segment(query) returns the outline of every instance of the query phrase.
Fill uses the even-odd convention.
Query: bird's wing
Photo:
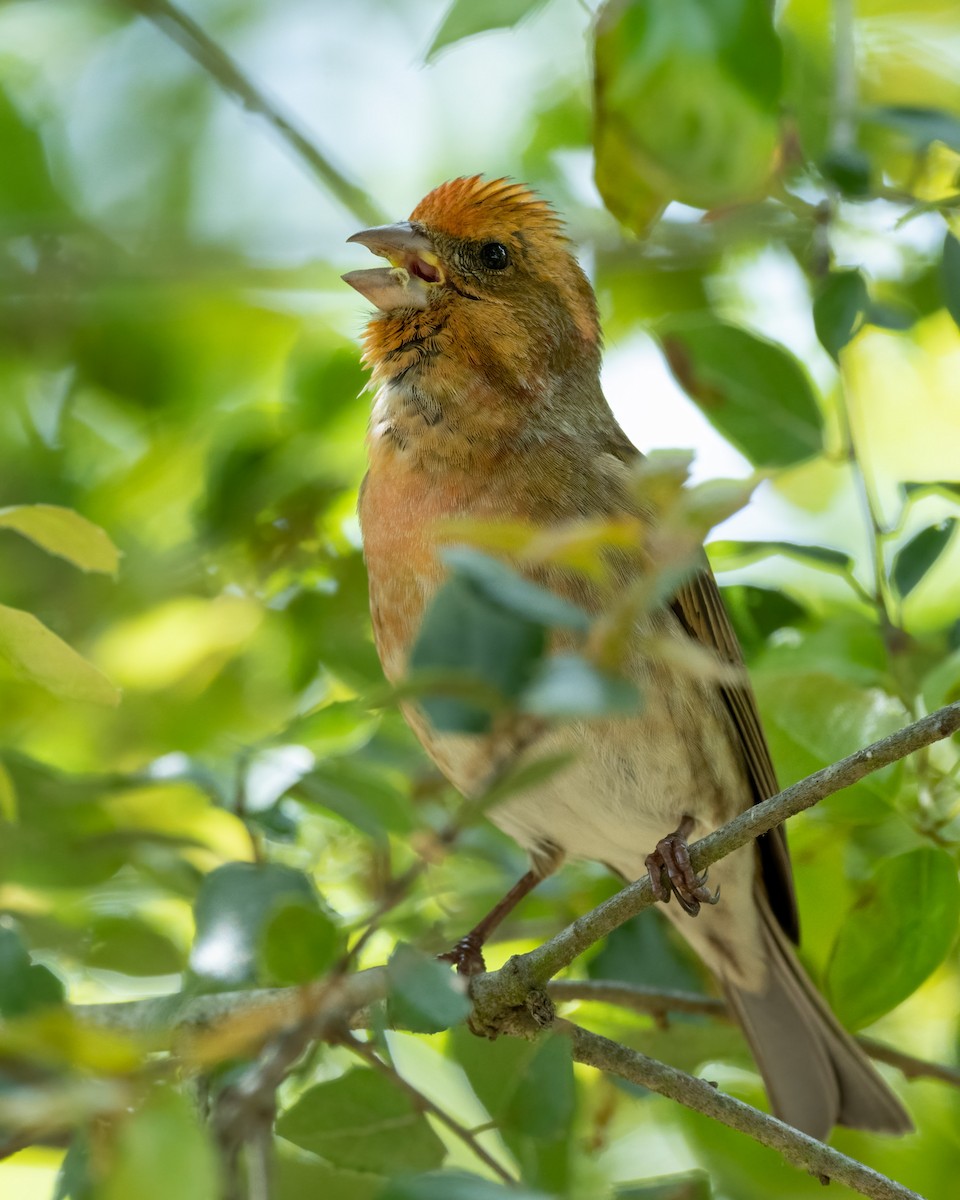
[[[671,608],[691,637],[717,653],[723,661],[740,666],[743,662],[741,649],[720,595],[716,581],[704,556],[703,567],[678,590]],[[737,731],[753,794],[753,804],[775,795],[779,788],[756,703],[749,681],[745,678],[743,684],[721,686],[721,691]],[[762,875],[772,909],[787,936],[796,943],[799,939],[799,923],[791,868],[784,826],[780,826],[758,839]]]

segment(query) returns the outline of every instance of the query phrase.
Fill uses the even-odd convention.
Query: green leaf
[[[843,195],[852,198],[864,197],[870,194],[871,172],[871,161],[865,152],[856,147],[828,151],[819,162],[820,169],[826,179],[836,184]]]
[[[339,1078],[315,1085],[302,1094],[279,1118],[276,1132],[296,1145],[315,1153],[337,1167],[392,1175],[427,1170],[440,1165],[446,1153],[442,1143],[431,1128],[422,1112],[415,1109],[410,1098],[393,1082],[370,1069],[355,1067]]]
[[[590,617],[581,609],[567,600],[532,582],[498,560],[473,548],[460,546],[441,550],[441,559],[458,576],[471,582],[485,598],[519,617],[553,628],[567,628],[586,633],[590,627]]]
[[[909,997],[945,958],[955,938],[960,907],[960,890],[956,866],[949,854],[937,847],[922,847],[881,863],[838,933],[827,969],[827,986],[834,1012],[852,1029],[868,1025]]]
[[[948,518],[935,525],[926,527],[897,552],[893,563],[892,580],[900,596],[905,599],[922,580],[946,548],[951,539],[957,524],[957,518]]]
[[[109,1154],[107,1171],[97,1191],[98,1200],[165,1200],[174,1195],[179,1200],[208,1200],[219,1194],[219,1172],[215,1153],[191,1105],[184,1096],[170,1088],[154,1086],[141,1107],[119,1124]]]
[[[656,331],[673,375],[715,428],[758,467],[785,467],[804,461],[822,450],[823,420],[809,381],[802,367],[786,350],[743,329],[715,319],[694,316],[664,319]]]
[[[775,163],[778,138],[781,50],[767,0],[728,0],[722,5],[703,0],[609,0],[599,15],[595,40],[596,182],[610,211],[636,232],[641,232],[669,199],[707,209],[752,201],[765,194]]]
[[[274,1143],[275,1155],[274,1188],[271,1192],[272,1200],[358,1200],[377,1200],[384,1184],[384,1177],[373,1173],[337,1169],[316,1156],[303,1151],[282,1139],[276,1139]]]
[[[544,717],[559,718],[578,718],[635,713],[641,708],[641,697],[635,685],[626,679],[603,672],[579,655],[560,653],[541,660],[529,684],[521,694],[517,705],[523,711]]]
[[[302,871],[277,863],[229,863],[210,872],[204,879],[195,904],[196,935],[190,955],[190,968],[203,981],[223,987],[244,985],[258,981],[257,954],[263,931],[276,908],[296,904],[317,909],[318,903],[313,884]]]
[[[547,628],[562,627],[585,631],[589,626],[589,617],[574,605],[526,579],[493,558],[467,547],[445,549],[442,556],[452,573],[427,610],[410,659],[411,673],[447,672],[448,682],[426,685],[419,703],[439,731],[481,733],[488,729],[499,696],[502,704],[518,695],[529,680],[535,663],[544,652]],[[493,701],[486,705],[470,684],[480,685],[491,693]]]
[[[729,614],[739,641],[749,656],[751,651],[759,647],[775,632],[785,627],[795,626],[805,619],[806,611],[800,604],[780,590],[752,585],[734,585],[721,588],[724,604]]]
[[[690,1172],[658,1178],[642,1184],[628,1184],[619,1186],[614,1194],[613,1200],[711,1200],[713,1190],[710,1177],[706,1172],[697,1170]]]
[[[839,362],[840,351],[847,345],[863,323],[869,304],[869,297],[863,276],[859,270],[844,270],[830,273],[817,292],[813,307],[813,317],[815,329],[820,342],[835,361]]]
[[[907,481],[900,484],[904,497],[911,500],[917,496],[933,492],[944,495],[956,501],[960,501],[960,482],[942,481]]]
[[[543,0],[485,0],[480,5],[474,0],[453,0],[426,54],[426,62],[433,60],[440,50],[476,34],[496,29],[512,27],[541,7]]]
[[[328,915],[315,906],[308,906],[299,901],[274,910],[264,927],[260,939],[260,963],[265,980],[277,986],[293,986],[303,984],[319,977],[331,966],[341,949],[342,939],[337,927]]]
[[[7,1018],[21,1016],[39,1009],[62,1004],[64,999],[64,985],[47,967],[31,962],[30,956],[19,935],[14,928],[0,925],[0,1017]]]
[[[861,117],[864,123],[884,126],[906,136],[918,148],[924,149],[933,142],[939,142],[960,153],[960,119],[954,114],[938,109],[919,106],[899,105],[873,107]]]
[[[89,967],[120,972],[134,976],[152,976],[177,973],[184,968],[184,955],[170,939],[141,918],[135,915],[103,914],[93,918],[87,927],[87,944],[82,953],[84,963]]]
[[[394,950],[387,967],[388,991],[388,1011],[391,1021],[396,1027],[422,1033],[436,1033],[447,1029],[463,1021],[471,1010],[471,1004],[460,979],[452,974],[448,965],[426,955],[408,945],[401,943]]]
[[[69,699],[113,706],[119,704],[121,693],[100,670],[74,650],[30,613],[0,605],[0,658],[6,659],[15,671],[52,693]]]
[[[0,528],[15,530],[52,554],[60,557],[85,570],[116,575],[120,553],[104,530],[70,508],[44,504],[0,507]]]
[[[58,1171],[54,1191],[53,1200],[94,1200],[95,1194],[93,1182],[90,1175],[90,1165],[89,1140],[86,1132],[82,1131],[74,1135]]]
[[[574,1079],[569,1044],[562,1036],[550,1034],[528,1044],[501,1038],[492,1043],[482,1042],[462,1026],[453,1030],[450,1036],[455,1056],[465,1071],[479,1099],[503,1131],[527,1136],[539,1141],[555,1140],[568,1134],[574,1117],[575,1099]]]
[[[944,305],[957,325],[960,326],[960,242],[953,234],[948,232],[944,241],[941,260],[940,279]]]
[[[775,555],[784,555],[817,567],[846,572],[852,569],[853,561],[850,555],[832,548],[781,541],[758,541],[718,540],[708,544],[707,548],[712,566],[718,572],[736,569]]]
[[[521,1187],[510,1187],[470,1174],[458,1171],[443,1171],[429,1173],[410,1178],[394,1180],[377,1196],[377,1200],[551,1200],[545,1193]]]

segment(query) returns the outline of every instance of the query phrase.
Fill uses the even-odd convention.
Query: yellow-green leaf
[[[0,605],[0,658],[6,659],[16,671],[51,692],[66,698],[108,705],[119,704],[120,690],[96,667],[55,634],[30,613]]]
[[[48,504],[32,504],[0,508],[0,527],[14,530],[51,554],[61,557],[85,571],[92,571],[116,575],[119,559],[119,551],[105,531],[72,509]]]

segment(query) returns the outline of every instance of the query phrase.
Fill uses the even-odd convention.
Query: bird
[[[575,520],[636,514],[630,471],[643,457],[620,428],[600,388],[601,336],[596,298],[554,207],[526,184],[478,175],[443,182],[418,202],[407,221],[360,231],[349,238],[389,264],[348,272],[342,278],[375,307],[363,334],[363,354],[374,396],[368,434],[368,466],[358,501],[374,638],[386,678],[403,681],[424,613],[446,579],[438,529],[452,519],[518,522],[545,529]],[[714,864],[709,885],[691,870],[686,846],[779,789],[748,676],[704,678],[643,657],[643,633],[695,642],[728,664],[742,667],[742,653],[705,555],[695,573],[639,629],[621,667],[644,695],[640,712],[615,719],[563,723],[536,742],[536,753],[569,751],[569,765],[524,791],[510,795],[486,814],[529,854],[531,870],[452,954],[464,973],[484,969],[478,947],[512,905],[567,858],[600,861],[627,881],[648,873],[665,912],[714,975],[745,1035],[777,1117],[821,1140],[837,1125],[900,1134],[913,1128],[905,1108],[819,994],[796,954],[800,928],[785,834],[781,827]],[[407,704],[404,714],[438,768],[465,797],[478,795],[501,752],[493,735],[439,732],[417,705]],[[588,609],[598,604],[587,585],[565,575],[550,579],[550,586]]]

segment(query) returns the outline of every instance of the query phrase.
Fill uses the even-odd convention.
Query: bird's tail
[[[756,993],[725,985],[728,1001],[740,1023],[763,1078],[776,1116],[814,1137],[825,1139],[835,1124],[877,1132],[906,1133],[914,1128],[907,1112],[847,1031],[840,1026],[802,967],[764,897],[758,896],[768,969],[766,990]]]

